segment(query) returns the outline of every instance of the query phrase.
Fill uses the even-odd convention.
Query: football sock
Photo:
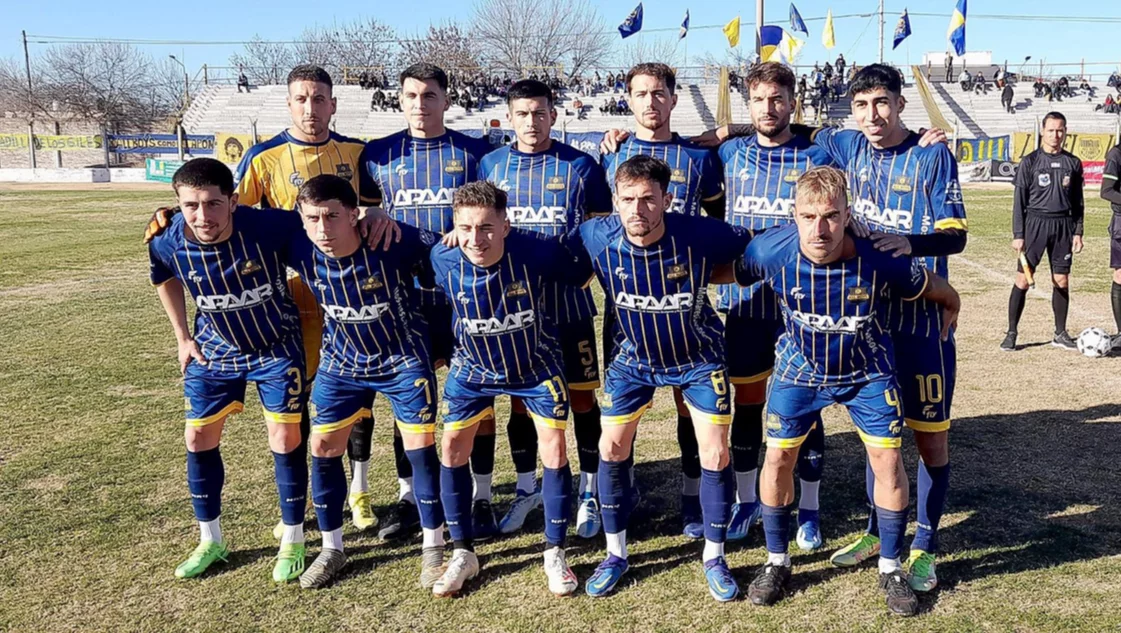
[[[415,504],[416,500],[413,490],[414,479],[412,475],[406,478],[398,478],[398,484],[399,488],[398,492],[399,500],[403,500]]]
[[[939,467],[930,467],[920,460],[918,473],[917,526],[911,548],[934,554],[938,546],[937,536],[939,523],[944,510],[948,487],[950,471],[949,463]]]
[[[799,502],[798,515],[798,523],[800,525],[809,521],[817,521],[819,518],[819,490],[820,482],[808,482],[801,479],[801,494]]]
[[[781,506],[770,506],[761,502],[762,514],[762,520],[766,543],[766,549],[769,554],[777,554],[784,555],[788,554],[792,508],[792,504]]]
[[[216,518],[208,521],[199,521],[200,533],[200,541],[210,541],[216,543],[223,543],[223,537],[220,522],[220,518]]]
[[[407,479],[411,478],[413,474],[411,465],[406,456],[402,438],[395,429],[393,442],[394,458],[395,467],[398,479]]]
[[[303,528],[303,523],[292,525],[284,524],[284,530],[281,539],[281,545],[297,543],[295,544],[301,544],[305,542],[305,538]]]
[[[572,493],[572,475],[570,465],[566,463],[558,469],[544,468],[542,484],[542,498],[544,507],[545,523],[545,540],[551,546],[564,546],[568,525],[570,521]]]
[[[746,473],[757,470],[759,457],[762,441],[762,423],[764,404],[738,404],[734,405],[733,419],[730,431],[732,462],[737,473]]]
[[[516,491],[531,494],[536,490],[536,471],[531,471],[529,472],[518,472],[516,476]]]
[[[792,566],[791,560],[787,552],[777,553],[767,552],[767,563],[772,565],[788,567]]]
[[[343,551],[343,545],[342,528],[340,527],[332,530],[323,530],[321,533],[323,549],[333,549],[339,551]]]
[[[725,543],[713,541],[706,539],[705,542],[702,553],[702,561],[707,563],[709,561],[724,556],[724,551]]]
[[[870,463],[866,457],[866,491],[869,514],[868,523],[866,533],[873,535],[878,535],[879,531],[879,524],[874,499],[875,475]]]
[[[510,450],[516,473],[535,473],[537,465],[537,434],[535,425],[527,412],[511,412],[507,428]]]
[[[368,475],[370,463],[368,459],[364,461],[353,460],[350,462],[351,468],[351,481],[349,489],[349,493],[360,493],[368,491]]]
[[[319,529],[324,532],[341,528],[343,524],[343,508],[346,497],[346,479],[341,456],[337,457],[319,457],[313,455],[312,462],[311,483],[314,507],[317,518]]]
[[[444,528],[442,525],[436,528],[422,528],[422,548],[437,547],[444,547],[446,543],[444,536]]]
[[[440,498],[440,483],[441,469],[435,444],[424,448],[405,451],[411,464],[414,475],[414,494],[416,499],[420,522],[427,539],[429,531],[439,532],[439,543],[443,544],[443,533],[444,513]]]
[[[1018,325],[1025,306],[1028,289],[1020,289],[1014,285],[1010,295],[1008,312],[1009,324],[1009,331],[1017,331]]]
[[[734,481],[732,468],[730,464],[721,470],[713,470],[703,469],[700,494],[700,498],[704,523],[704,535],[706,540],[722,544],[726,540],[727,526],[729,521],[734,493],[733,489]]]
[[[574,428],[579,464],[579,469],[582,474],[594,474],[598,471],[599,453],[598,445],[601,433],[601,411],[597,402],[590,411],[582,412],[573,411]],[[592,484],[594,488],[594,478]]]
[[[1112,310],[1116,327],[1118,332],[1121,333],[1121,284],[1113,282],[1111,286],[1111,293],[1110,291]]]
[[[581,493],[588,493],[594,496],[598,495],[597,476],[597,472],[580,472],[580,489]],[[598,461],[597,462],[596,468],[598,472]]]
[[[739,503],[752,503],[757,501],[756,488],[758,469],[754,469],[749,472],[735,472],[736,486],[736,501]]]
[[[474,474],[474,500],[492,502],[492,482],[493,474]]]
[[[887,558],[881,555],[878,560],[878,569],[880,574],[889,574],[902,569],[901,561],[897,558]]]
[[[308,480],[308,467],[305,455],[295,450],[289,453],[279,453],[273,452],[276,483],[279,497],[282,520],[286,526],[300,525],[302,530],[305,514]]]
[[[605,533],[606,538],[607,550],[609,554],[625,560],[628,555],[626,541],[626,531],[625,529],[617,533]]]
[[[632,488],[628,475],[626,462],[614,462],[601,459],[599,466],[600,498],[602,517],[604,529],[607,534],[617,534],[627,529],[631,509],[630,494]]]
[[[679,414],[677,418],[677,438],[681,452],[680,463],[683,477],[697,479],[701,477],[701,468],[698,443],[696,437],[696,432],[691,418]]]
[[[1061,288],[1057,285],[1052,288],[1052,307],[1054,315],[1055,325],[1055,333],[1059,334],[1066,331],[1070,295],[1069,288]]]
[[[881,507],[876,507],[875,512],[878,516],[881,550],[880,554],[881,559],[898,560],[901,556],[903,540],[907,522],[907,508],[898,511],[888,510]]]
[[[221,495],[224,482],[224,467],[219,446],[205,451],[187,452],[187,482],[196,519],[201,522],[217,520],[221,513]]]
[[[455,467],[440,465],[440,495],[448,529],[452,538],[455,548],[473,551],[471,506],[472,496],[472,480],[470,467],[466,465]]]

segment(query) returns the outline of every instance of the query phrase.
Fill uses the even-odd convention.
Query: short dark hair
[[[453,195],[453,212],[465,207],[486,208],[493,208],[501,216],[505,216],[508,197],[506,193],[491,182],[485,181],[475,181],[458,188]]]
[[[617,169],[615,175],[616,188],[621,183],[639,181],[650,181],[658,183],[664,194],[668,189],[672,173],[671,169],[667,163],[661,160],[645,154],[640,154],[632,157],[621,164]]]
[[[848,94],[852,96],[882,88],[898,96],[902,91],[902,78],[897,70],[884,64],[870,64],[860,69],[853,78]]]
[[[796,89],[796,80],[793,72],[784,64],[777,62],[764,62],[753,67],[747,74],[743,82],[750,90],[760,83],[771,83],[787,89],[792,96]]]
[[[652,62],[654,63],[641,63],[633,67],[625,76],[625,84],[628,95],[630,93],[632,80],[635,76],[642,75],[650,76],[663,81],[669,90],[670,94],[675,93],[676,83],[675,73],[672,68],[663,63]]]
[[[176,193],[181,186],[197,189],[213,186],[218,188],[222,195],[229,197],[233,194],[235,189],[233,175],[228,166],[218,160],[211,158],[196,158],[186,162],[176,171],[172,179],[172,186]]]
[[[517,99],[529,99],[545,97],[547,100],[549,107],[553,107],[555,99],[553,91],[544,83],[540,81],[532,79],[523,79],[511,85],[507,93],[507,103],[510,104]]]
[[[1065,116],[1061,113],[1057,111],[1053,111],[1046,114],[1043,118],[1041,123],[1041,127],[1046,125],[1047,121],[1052,119],[1056,119],[1061,121],[1064,128],[1067,126],[1067,120]]]
[[[322,174],[309,179],[300,186],[297,197],[297,203],[303,203],[320,204],[332,200],[338,200],[345,209],[354,209],[358,207],[358,198],[350,182],[334,174]]]
[[[402,71],[399,77],[399,81],[402,87],[406,79],[412,78],[421,81],[435,80],[442,90],[446,92],[448,88],[448,78],[446,72],[438,66],[428,63],[423,62],[410,65]]]
[[[310,81],[318,83],[323,83],[333,90],[333,81],[329,73],[321,67],[309,64],[303,64],[295,67],[291,70],[287,77],[286,85],[290,85],[295,82],[300,81]]]

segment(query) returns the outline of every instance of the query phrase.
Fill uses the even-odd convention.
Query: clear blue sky
[[[0,29],[0,57],[21,56],[20,29],[36,35],[148,39],[247,40],[258,34],[267,39],[297,39],[305,24],[343,22],[370,14],[407,34],[448,19],[469,20],[473,3],[469,0],[432,0],[413,2],[335,0],[331,2],[282,0],[266,3],[237,0],[195,0],[180,3],[125,0],[93,3],[88,0],[53,0],[34,2],[7,1]],[[990,50],[996,62],[1006,59],[1014,66],[1029,54],[1034,61],[1063,62],[1121,60],[1121,45],[1117,44],[1120,24],[1017,22],[971,17],[987,14],[1106,16],[1121,19],[1121,2],[1071,2],[1059,5],[1051,0],[971,0],[967,43],[970,50]],[[946,50],[945,31],[955,0],[912,0],[908,2],[886,2],[885,59],[898,64],[919,63],[924,52]],[[837,19],[835,25],[837,48],[827,52],[821,44],[822,21],[811,21],[831,8],[835,15],[875,12],[878,0],[801,0],[796,3],[811,32],[799,63],[835,57],[838,52],[846,52],[846,58],[861,64],[875,60],[878,39],[876,20],[867,18]],[[676,28],[689,7],[693,26],[723,24],[739,13],[744,22],[743,48],[753,44],[754,2],[646,0],[644,28]],[[143,46],[152,55],[181,54],[193,74],[204,63],[224,66],[236,46]],[[689,57],[709,50],[718,54],[728,46],[718,29],[692,31],[688,38]],[[944,13],[947,17],[911,17],[913,35],[896,51],[889,50],[895,23],[904,6],[914,13]],[[618,25],[637,4],[636,0],[592,0],[611,26]],[[790,2],[768,1],[766,15],[768,23],[786,25]],[[666,32],[645,37],[673,37]],[[42,46],[33,45],[32,54]],[[1103,72],[1101,67],[1087,72]]]

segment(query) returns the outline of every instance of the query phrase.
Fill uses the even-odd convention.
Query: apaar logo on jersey
[[[353,179],[354,173],[351,165],[344,163],[335,165],[336,171],[336,175],[339,177],[349,181]]]
[[[872,202],[865,200],[856,200],[852,206],[854,215],[875,226],[894,229],[907,233],[911,232],[913,225],[913,215],[909,210],[895,209],[881,209]]]
[[[255,259],[250,259],[241,263],[238,267],[239,274],[243,276],[252,274],[261,270],[261,266]]]
[[[390,310],[389,303],[379,303],[370,305],[364,305],[356,309],[355,307],[324,304],[322,306],[327,317],[340,323],[370,323],[378,320]]]
[[[545,186],[546,189],[553,191],[559,191],[565,189],[565,184],[563,179],[559,176],[553,176]]]
[[[689,277],[688,269],[684,265],[674,264],[669,267],[666,272],[666,279],[673,281],[684,279]]]
[[[273,289],[268,283],[254,288],[245,290],[239,294],[200,295],[195,298],[197,306],[201,310],[211,312],[218,312],[239,310],[263,304],[271,300],[273,296]]]
[[[657,297],[620,292],[615,298],[617,307],[644,312],[659,313],[686,312],[692,309],[693,303],[693,295],[689,293],[677,293],[661,297]]]
[[[416,207],[439,206],[451,206],[454,189],[446,188],[441,188],[436,191],[428,189],[400,189],[395,192],[393,202],[394,206]]]
[[[463,162],[457,159],[450,159],[446,161],[444,171],[449,174],[458,173],[464,173],[464,167]]]
[[[874,315],[848,315],[835,318],[830,315],[823,315],[798,311],[791,311],[791,318],[802,325],[816,331],[828,333],[839,333],[856,334],[860,329],[862,324],[872,319]]]
[[[501,319],[494,317],[475,319],[463,319],[464,327],[468,334],[474,336],[481,336],[498,335],[530,328],[535,324],[535,311],[530,309],[508,314]]]
[[[793,207],[793,200],[784,198],[776,198],[772,200],[765,197],[751,196],[736,196],[733,206],[733,212],[744,213],[757,216],[790,217]]]
[[[528,289],[522,281],[514,281],[506,287],[505,294],[506,297],[511,298],[525,297],[529,294]]]
[[[375,273],[363,281],[360,287],[363,292],[372,292],[383,288],[384,284],[380,279],[378,274]]]
[[[891,187],[892,191],[899,193],[910,193],[913,189],[910,179],[905,175],[901,175],[892,183]]]
[[[554,206],[543,206],[539,207],[527,206],[516,206],[507,208],[511,223],[516,226],[525,225],[563,225],[566,220],[566,212],[564,207]]]

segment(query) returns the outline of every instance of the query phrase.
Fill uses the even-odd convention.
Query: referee
[[[1066,330],[1069,301],[1069,277],[1073,255],[1082,251],[1084,203],[1083,188],[1083,169],[1080,159],[1062,149],[1067,132],[1065,115],[1052,111],[1043,118],[1042,146],[1025,157],[1020,164],[1016,175],[1013,214],[1013,250],[1024,255],[1031,270],[1035,270],[1046,251],[1052,276],[1052,305],[1055,322],[1053,346],[1074,350],[1077,346]],[[1009,329],[1000,347],[1005,351],[1016,350],[1017,327],[1024,308],[1029,285],[1022,264],[1018,262],[1016,280],[1009,299]]]
[[[1113,315],[1119,333],[1113,337],[1114,348],[1121,342],[1121,146],[1115,146],[1107,153],[1100,193],[1101,197],[1110,202],[1113,213],[1109,227],[1110,245],[1110,266],[1112,270],[1111,301]]]

